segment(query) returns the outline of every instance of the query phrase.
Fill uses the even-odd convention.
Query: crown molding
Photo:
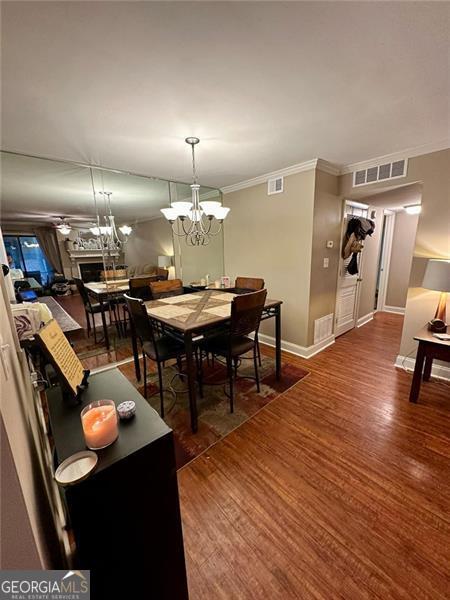
[[[340,174],[340,168],[325,160],[318,158],[317,158],[300,163],[275,171],[261,175],[251,179],[246,180],[227,186],[221,188],[222,193],[226,194],[265,183],[272,178],[288,176],[315,169],[323,171],[336,176]]]
[[[414,147],[393,153],[358,162],[345,165],[340,169],[340,174],[347,174],[359,170],[374,166],[378,166],[382,164],[398,160],[407,159],[423,155],[450,148],[450,139],[446,138],[434,143],[426,144]]]

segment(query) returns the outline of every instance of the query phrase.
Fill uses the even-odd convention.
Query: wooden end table
[[[450,362],[450,341],[444,341],[434,337],[427,327],[423,327],[413,338],[419,342],[416,358],[412,383],[410,392],[409,401],[415,403],[417,402],[420,392],[421,381],[429,381],[431,373],[433,361],[435,359],[441,360],[446,362]]]

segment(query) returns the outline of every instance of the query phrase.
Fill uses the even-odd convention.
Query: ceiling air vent
[[[273,178],[268,180],[268,187],[267,194],[270,195],[274,194],[281,193],[283,192],[283,188],[284,178],[282,177],[276,177],[278,178]]]
[[[390,163],[386,163],[361,170],[355,171],[353,174],[353,187],[370,184],[381,181],[385,181],[393,179],[405,177],[407,169],[407,158]]]

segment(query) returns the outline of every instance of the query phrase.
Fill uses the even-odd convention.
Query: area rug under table
[[[225,392],[223,383],[226,378],[226,368],[216,360],[213,366],[208,366],[204,361],[204,397],[197,396],[198,420],[198,432],[193,434],[190,427],[190,412],[187,392],[177,393],[176,397],[168,391],[165,392],[165,422],[174,430],[175,447],[177,468],[179,469],[238,427],[292,386],[308,375],[307,371],[289,364],[283,364],[281,380],[277,381],[275,375],[275,361],[271,358],[263,356],[260,370],[261,392],[257,394],[255,380],[240,378],[244,376],[254,376],[252,360],[243,360],[238,372],[238,378],[235,383],[234,413],[230,413],[229,399]],[[174,367],[167,367],[164,371],[164,387],[168,388],[171,383],[176,390],[186,390],[185,380],[173,376],[177,373]],[[149,395],[157,391],[157,377],[153,371],[148,378],[148,401],[159,414],[160,402],[159,393],[153,396]],[[133,362],[118,367],[143,395],[143,382],[136,381]],[[155,365],[151,365],[152,371]],[[220,385],[208,385],[212,383]]]

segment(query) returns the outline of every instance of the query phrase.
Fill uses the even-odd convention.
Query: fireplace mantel
[[[77,262],[82,261],[87,258],[102,258],[104,255],[110,257],[119,258],[119,251],[106,251],[102,252],[102,250],[68,250],[69,256],[72,262]]]

